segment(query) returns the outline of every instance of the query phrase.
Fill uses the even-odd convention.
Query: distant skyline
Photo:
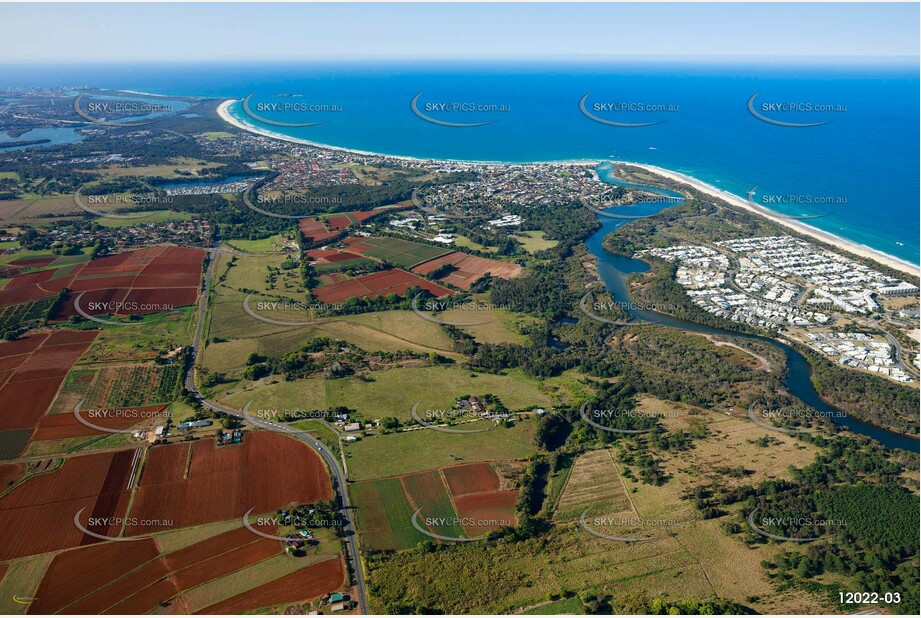
[[[838,57],[845,56],[919,57],[919,6],[915,3],[796,3],[498,4],[361,4],[35,4],[0,4],[3,35],[0,39],[0,63],[155,62],[267,61],[429,59],[577,59],[670,56],[750,57],[776,59],[810,56]]]

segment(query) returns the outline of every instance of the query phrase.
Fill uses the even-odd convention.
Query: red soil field
[[[299,225],[300,230],[308,242],[321,242],[327,239],[337,236],[338,232],[328,230],[321,221],[314,218],[306,218],[300,220]]]
[[[85,595],[145,563],[155,558],[159,552],[155,541],[149,538],[128,543],[124,542],[101,543],[57,554],[46,571],[35,596],[38,599],[29,606],[28,614],[49,614],[57,612]]]
[[[207,581],[243,567],[229,568],[233,566],[229,559],[227,568],[221,560],[225,556],[232,558],[228,553],[242,546],[264,541],[243,527],[228,532],[222,533],[166,555],[145,564],[109,585],[99,589],[67,608],[67,614],[98,614],[124,601],[130,596],[170,575],[174,584],[180,579],[172,573],[186,569],[181,575],[187,585],[176,586],[184,589],[195,585],[193,577]],[[172,587],[161,585],[156,589],[172,595]],[[276,553],[282,549],[278,541],[270,541],[276,549]],[[165,597],[155,602],[166,601],[170,597]],[[237,564],[241,558],[236,557]]]
[[[201,270],[205,252],[201,249],[170,246],[159,246],[105,257],[95,260],[85,266],[69,285],[73,292],[64,304],[58,316],[66,318],[77,314],[73,303],[78,294],[85,292],[81,300],[81,308],[90,315],[110,313],[130,313],[139,315],[158,312],[167,308],[190,305],[196,303],[201,277]],[[143,307],[117,307],[117,303],[138,303]]]
[[[430,273],[445,264],[452,264],[457,269],[439,280],[458,286],[463,289],[468,289],[473,283],[484,275],[489,273],[493,276],[508,279],[514,278],[520,274],[523,268],[519,265],[470,255],[459,252],[455,252],[428,261],[413,268],[413,272],[423,275]]]
[[[515,506],[519,493],[518,489],[512,491],[472,494],[455,498],[455,507],[459,517],[477,520],[485,525],[463,525],[465,532],[470,536],[478,536],[497,529],[504,525],[516,525]]]
[[[337,263],[339,262],[363,258],[359,255],[345,251],[333,250],[315,249],[306,252],[308,257],[323,263]]]
[[[319,597],[340,588],[344,581],[344,571],[342,560],[338,557],[305,568],[272,582],[262,585],[201,610],[196,614],[239,614],[245,611],[281,604],[288,604]]]
[[[187,444],[179,444],[154,447],[150,452],[132,509],[132,516],[141,519],[170,520],[176,528],[241,517],[252,507],[257,512],[269,512],[292,502],[307,503],[332,497],[331,486],[324,463],[308,446],[285,436],[269,432],[256,431],[245,433],[243,444],[217,447],[212,439],[192,443],[191,464],[185,479]],[[128,535],[137,535],[164,529],[164,526],[133,526],[128,528]]]
[[[45,266],[53,262],[56,258],[52,257],[50,258],[23,258],[10,261],[9,264],[28,267],[38,267]]]
[[[155,608],[161,602],[179,593],[177,586],[170,577],[142,590],[136,594],[121,602],[104,612],[107,615],[127,614],[132,615],[143,614]]]
[[[99,589],[67,608],[65,614],[98,614],[123,601],[131,595],[151,585],[169,575],[169,570],[162,558],[158,558],[133,571],[109,585]],[[131,545],[131,543],[117,543],[121,545]]]
[[[340,215],[336,215],[325,220],[326,225],[329,229],[338,231],[349,227],[352,223],[348,216]]]
[[[411,287],[418,287],[428,291],[437,297],[453,295],[452,291],[401,269],[393,269],[381,271],[322,287],[313,290],[314,295],[322,301],[328,303],[333,303],[343,301],[353,297],[367,297],[371,298],[392,293],[401,295]]]
[[[20,479],[23,473],[23,468],[22,464],[14,463],[16,464],[4,464],[0,465],[0,492],[4,491]]]
[[[245,528],[241,527],[212,537],[166,555],[166,561],[171,571],[178,571],[255,541],[260,538]],[[255,526],[258,530],[261,526]]]
[[[79,531],[73,524],[73,516],[85,507],[83,517],[84,525],[91,517],[105,519],[124,516],[129,496],[126,488],[135,451],[128,450],[112,453],[101,453],[68,458],[60,469],[33,477],[0,499],[0,528],[6,532],[0,539],[0,561],[24,556],[98,542]],[[101,534],[118,534],[120,525],[87,525],[88,529]]]
[[[97,276],[83,279],[79,278],[75,279],[70,286],[73,297],[82,292],[102,291],[113,292],[118,290],[130,288],[137,275],[133,274],[127,274],[125,275],[113,275]],[[88,294],[83,298],[87,299],[92,295]],[[82,308],[86,309],[86,300]]]
[[[97,335],[98,331],[56,331],[49,334],[37,334],[12,342],[0,344],[0,370],[15,369],[14,373],[8,377],[0,389],[0,430],[32,428],[48,408],[55,397],[66,374],[72,366],[86,350]]]
[[[489,463],[471,463],[441,469],[453,497],[469,494],[488,492],[495,492],[499,490],[500,484],[499,477]]]
[[[0,342],[0,358],[30,353],[39,347],[46,339],[50,333],[34,333],[16,340]]]
[[[282,545],[280,541],[255,537],[250,533],[251,537],[258,540],[251,543],[192,566],[173,575],[173,579],[181,590],[187,590],[211,580],[218,578],[267,559],[282,552]]]
[[[39,419],[35,431],[31,437],[32,441],[63,439],[75,437],[101,435],[105,432],[92,429],[80,422],[69,412],[59,414],[46,414]],[[158,406],[136,407],[127,408],[119,412],[115,410],[95,410],[92,418],[84,413],[83,417],[93,424],[112,429],[124,429],[155,418],[162,418],[161,414],[168,406],[163,404]],[[132,411],[126,414],[124,410]]]

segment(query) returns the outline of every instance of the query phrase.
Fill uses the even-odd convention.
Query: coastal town
[[[853,331],[852,324],[862,324],[874,331],[880,330],[869,322],[872,316],[886,316],[886,299],[915,297],[920,290],[917,286],[892,276],[886,275],[851,259],[792,236],[776,236],[714,242],[713,247],[686,245],[640,251],[637,255],[657,257],[677,264],[676,279],[696,305],[711,314],[730,320],[787,334],[845,365],[880,374],[897,382],[913,382],[912,373],[898,357],[897,346],[888,341],[884,331],[876,335]]]

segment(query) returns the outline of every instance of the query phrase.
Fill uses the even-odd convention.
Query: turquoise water
[[[653,164],[685,173],[744,197],[757,184],[756,196],[796,196],[795,202],[833,199],[834,204],[764,204],[788,215],[827,215],[809,220],[809,224],[914,263],[919,264],[919,67],[858,58],[853,67],[810,65],[780,67],[757,63],[696,66],[685,63],[581,63],[563,64],[455,63],[343,64],[67,67],[0,67],[0,87],[78,83],[171,95],[240,98],[254,92],[253,105],[281,102],[326,106],[327,111],[266,112],[261,115],[282,122],[322,122],[314,126],[288,129],[265,124],[266,129],[328,145],[406,156],[514,162],[609,158]],[[757,93],[757,105],[785,102],[830,106],[831,112],[763,112],[764,116],[787,122],[832,122],[809,128],[781,127],[758,119],[747,109],[748,100]],[[586,108],[604,119],[630,123],[661,122],[648,127],[615,127],[593,121],[580,111],[579,102],[587,93]],[[434,119],[449,122],[491,122],[477,127],[449,127],[427,122],[414,114],[409,103],[418,95],[417,107]],[[494,110],[466,112],[426,111],[441,102],[496,106]],[[658,106],[661,111],[594,111],[596,105],[621,102]],[[243,115],[237,104],[232,113]]]
[[[801,354],[789,346],[777,340],[739,333],[703,325],[646,310],[635,309],[628,291],[627,280],[631,273],[646,272],[649,266],[640,260],[610,253],[603,247],[605,238],[629,221],[600,216],[601,227],[586,240],[586,245],[590,253],[596,257],[597,272],[615,300],[627,302],[624,309],[636,318],[691,332],[755,339],[769,343],[783,352],[787,360],[784,384],[788,391],[805,403],[823,414],[839,427],[870,438],[887,447],[916,452],[921,451],[921,444],[917,438],[898,434],[845,415],[841,417],[839,409],[828,404],[820,397],[811,381],[812,368]],[[663,209],[667,204],[650,202],[633,207],[615,207],[616,214],[651,215]],[[613,184],[630,184],[614,179],[608,167],[599,167],[598,171],[601,178]],[[644,187],[648,190],[674,198],[674,192]]]

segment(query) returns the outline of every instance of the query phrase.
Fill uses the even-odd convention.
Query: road
[[[207,312],[211,281],[218,255],[223,252],[220,248],[209,249],[210,258],[204,279],[204,287],[201,295],[198,317],[193,342],[193,347],[185,381],[186,389],[203,405],[211,409],[246,420],[255,426],[263,429],[284,433],[302,441],[312,448],[322,457],[335,480],[335,490],[345,524],[343,527],[348,545],[349,558],[354,576],[360,614],[368,614],[366,588],[358,548],[358,538],[351,514],[352,510],[346,488],[346,477],[335,455],[325,446],[306,432],[297,430],[282,424],[255,418],[241,411],[230,408],[206,399],[199,390],[195,381],[195,366],[204,328]]]

